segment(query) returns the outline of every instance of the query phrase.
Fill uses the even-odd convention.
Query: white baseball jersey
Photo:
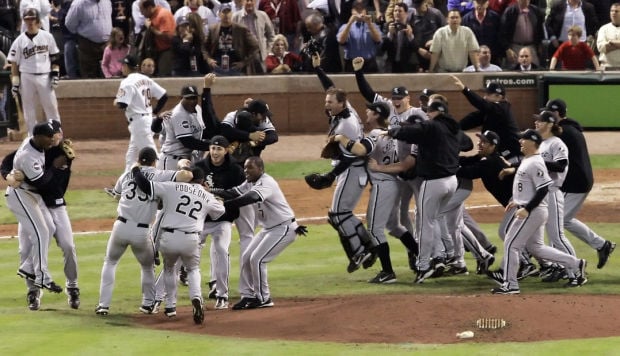
[[[162,212],[162,216],[160,220],[160,225],[162,229],[171,229],[178,230],[190,233],[202,231],[203,226],[207,213],[214,221],[225,213],[224,205],[202,186],[198,184],[175,182],[156,182],[150,181],[152,193],[151,199],[161,199],[163,204]]]
[[[127,118],[129,118],[136,114],[152,114],[151,98],[160,99],[166,92],[166,90],[150,78],[140,73],[132,73],[122,80],[116,97],[116,102],[127,104],[127,107],[125,111]]]
[[[283,223],[292,221],[294,214],[284,195],[275,179],[264,172],[257,181],[253,183],[246,181],[234,189],[236,191],[241,194],[251,191],[256,192],[260,197],[260,201],[256,203],[256,217],[259,225],[267,229],[274,227]]]
[[[268,117],[265,117],[265,120],[261,121],[258,126],[256,130],[268,132],[269,131],[275,131],[275,127],[274,126]],[[236,121],[236,111],[234,111],[226,114],[226,116],[222,119],[221,123],[232,127],[236,127],[237,122]]]
[[[561,160],[568,160],[568,149],[566,145],[559,137],[551,136],[542,142],[539,148],[539,152],[545,162],[553,162]],[[552,188],[555,190],[560,189],[566,177],[568,169],[568,164],[562,172],[555,172],[549,171],[549,175],[553,181]]]
[[[51,63],[50,56],[55,55],[59,53],[59,49],[52,35],[48,31],[39,30],[37,34],[31,39],[24,33],[20,34],[15,40],[11,46],[7,60],[12,63],[16,63],[19,67],[19,71],[23,73],[37,74],[48,73],[51,71]]]
[[[163,125],[165,133],[165,139],[162,145],[162,150],[163,154],[187,157],[191,155],[192,149],[185,147],[178,139],[185,137],[193,137],[200,140],[205,126],[202,117],[202,110],[200,106],[196,105],[196,113],[191,113],[185,110],[180,102],[173,108],[171,118],[164,120]]]
[[[382,96],[378,94],[376,94],[373,102],[383,102],[388,104],[391,110],[389,118],[389,126],[390,128],[397,125],[400,125],[400,123],[406,121],[409,116],[413,115],[417,115],[423,118],[428,119],[427,115],[422,109],[411,106],[411,107],[401,113],[397,112],[395,107],[392,102],[392,100]]]
[[[363,125],[359,116],[347,100],[347,107],[350,113],[349,117],[339,117],[338,115],[330,118],[330,127],[328,135],[330,136],[339,134],[345,136],[351,140],[358,141],[364,137],[363,132]],[[344,156],[352,158],[356,156],[346,150],[345,146],[340,143],[339,147]],[[332,166],[336,165],[338,161],[333,161]]]
[[[117,209],[118,216],[121,216],[129,220],[139,223],[150,224],[154,219],[157,208],[157,202],[149,199],[147,195],[139,189],[130,170],[120,176],[115,185],[114,192],[120,196],[120,198]],[[168,170],[159,170],[154,167],[146,166],[142,166],[141,171],[150,181],[174,181],[178,171]]]
[[[20,183],[20,187],[29,190],[36,190],[35,187],[27,183],[27,181],[33,182],[39,179],[44,175],[45,165],[45,153],[34,147],[31,143],[31,137],[27,137],[22,143],[15,154],[13,161],[13,169],[22,171],[26,179]]]
[[[396,140],[384,134],[384,131],[380,129],[373,129],[368,135],[366,139],[367,141],[372,142],[373,147],[368,156],[376,160],[379,165],[389,165],[398,162]],[[371,181],[376,180],[396,180],[397,178],[396,174],[392,174],[368,170],[369,176],[371,177]]]
[[[535,194],[537,189],[546,186],[550,186],[553,182],[548,173],[543,159],[538,153],[529,157],[524,158],[516,172],[513,184],[512,195],[514,203],[520,205],[525,205],[531,201]],[[547,207],[547,199],[543,199],[539,206],[543,207]]]

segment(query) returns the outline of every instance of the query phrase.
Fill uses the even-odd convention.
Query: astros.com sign
[[[507,75],[505,76],[483,76],[483,86],[485,87],[491,82],[496,82],[502,85],[507,88],[533,88],[537,87],[537,75]]]

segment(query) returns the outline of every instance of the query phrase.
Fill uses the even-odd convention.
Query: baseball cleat
[[[480,275],[484,274],[488,271],[490,267],[495,261],[495,257],[492,255],[486,255],[488,256],[481,261],[477,261],[477,264],[476,273]]]
[[[492,289],[491,292],[492,294],[507,295],[515,295],[520,294],[520,290],[517,288],[510,288],[503,286]]]
[[[432,268],[428,268],[430,269],[422,270],[421,270],[418,272],[414,281],[415,284],[422,284],[424,281],[425,280],[431,277],[435,272],[436,271]]]
[[[250,302],[246,305],[245,309],[253,309],[260,308],[273,307],[274,305],[273,301],[270,298],[265,301],[261,301],[257,298],[254,298],[254,300]]]
[[[107,316],[109,313],[109,307],[100,306],[100,305],[96,307],[95,312],[98,315]]]
[[[40,309],[40,302],[42,294],[42,291],[39,289],[35,291],[29,291],[27,294],[27,298],[28,308],[32,311],[36,311]]]
[[[152,307],[152,314],[157,314],[159,312],[162,302],[162,300],[155,300]]]
[[[22,278],[32,281],[33,281],[37,278],[36,277],[34,274],[27,272],[26,271],[22,269],[18,269],[17,274],[19,276]]]
[[[144,314],[153,314],[154,304],[150,305],[141,305],[138,310]]]
[[[504,278],[503,273],[504,273],[502,269],[497,269],[499,270],[493,271],[490,270],[486,272],[487,276],[501,286],[504,282]]]
[[[517,276],[517,280],[521,280],[527,277],[532,276],[537,276],[539,273],[534,264],[528,263],[529,264],[524,264],[520,266]]]
[[[63,288],[58,285],[53,281],[49,282],[51,283],[45,284],[40,284],[34,283],[34,286],[39,288],[43,288],[48,290],[54,293],[61,293],[63,290]]]
[[[187,286],[189,285],[187,277],[188,277],[187,271],[184,266],[181,266],[179,276],[179,280],[182,285]]]
[[[73,309],[78,309],[80,305],[80,293],[79,288],[68,288],[67,287],[66,292],[68,296],[68,302],[69,306]]]
[[[609,257],[614,250],[616,246],[616,244],[611,242],[607,240],[601,248],[597,250],[598,260],[597,269],[600,269],[604,267],[604,266],[607,262]]]
[[[194,323],[199,325],[203,323],[204,319],[204,314],[202,302],[200,298],[193,298],[192,301],[193,313],[193,317]]]
[[[388,284],[395,283],[397,280],[394,272],[388,273],[389,272],[380,271],[376,276],[368,281],[368,283],[381,284]]]
[[[164,314],[168,317],[175,317],[177,315],[176,311],[176,307],[166,307],[164,311]]]
[[[347,268],[347,273],[352,273],[359,269],[361,265],[364,261],[370,257],[370,255],[365,253],[364,251],[353,256],[350,260],[350,262]]]
[[[228,299],[224,297],[217,297],[214,307],[217,310],[221,310],[228,309],[229,305]]]
[[[363,269],[367,269],[373,266],[377,259],[377,253],[376,253],[373,248],[372,250],[366,250],[362,263]]]
[[[232,309],[235,310],[240,310],[247,309],[247,305],[250,303],[252,303],[256,300],[254,299],[256,298],[242,297],[240,301],[233,305]]]
[[[216,280],[208,282],[208,283],[209,288],[208,299],[216,299],[217,294],[216,285]]]

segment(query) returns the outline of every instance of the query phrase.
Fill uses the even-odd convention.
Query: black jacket
[[[488,192],[492,194],[499,203],[503,206],[507,206],[512,196],[512,188],[514,175],[510,175],[501,180],[498,177],[500,171],[506,167],[499,154],[495,153],[487,157],[484,157],[479,155],[467,157],[461,157],[460,161],[461,166],[457,172],[457,177],[461,177],[471,179],[481,179]]]
[[[586,193],[590,191],[593,185],[593,173],[588,150],[585,138],[583,134],[583,129],[577,121],[569,118],[558,121],[563,130],[562,134],[559,136],[568,148],[569,152],[568,162],[570,162],[565,180],[561,188],[562,192],[573,193]]]
[[[507,50],[512,42],[516,27],[518,16],[520,11],[518,5],[516,3],[506,8],[501,18],[500,35],[500,41],[504,51]],[[529,13],[529,19],[534,28],[534,45],[540,45],[544,37],[544,13],[537,7],[533,5],[528,5]]]
[[[239,165],[232,160],[229,154],[226,155],[224,163],[220,166],[211,165],[209,154],[203,159],[195,163],[195,167],[200,167],[205,173],[205,181],[211,188],[230,189],[243,183],[245,179],[243,171]],[[225,213],[221,217],[216,220],[212,220],[208,215],[206,221],[229,221],[231,222],[239,216],[239,208],[234,209],[227,209]]]
[[[548,16],[545,22],[549,38],[555,36],[559,41],[559,39],[563,25],[565,14],[567,7],[567,0],[557,0],[552,5]],[[586,28],[584,29],[586,36],[594,36],[598,29],[598,18],[597,18],[594,6],[588,2],[582,1],[582,10],[584,14]]]
[[[460,136],[458,123],[452,118],[446,115],[439,115],[433,119],[409,125],[401,126],[394,138],[418,145],[418,154],[416,164],[416,172],[418,176],[428,180],[443,178],[453,175],[457,172],[459,165]]]
[[[481,126],[481,132],[488,130],[496,132],[500,138],[498,147],[498,151],[504,158],[510,158],[521,155],[518,135],[519,131],[514,117],[512,113],[510,103],[504,100],[497,102],[489,102],[468,88],[465,88],[462,92],[471,104],[479,110],[465,116],[459,123],[462,130],[467,130]]]

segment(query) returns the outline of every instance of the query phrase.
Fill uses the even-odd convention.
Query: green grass
[[[311,342],[295,342],[280,340],[267,341],[185,334],[172,331],[158,331],[142,328],[132,324],[131,316],[137,313],[140,293],[139,278],[141,270],[129,250],[119,264],[110,315],[105,318],[97,317],[93,311],[98,299],[99,280],[108,234],[76,236],[80,271],[80,285],[82,293],[82,306],[78,311],[69,309],[64,295],[45,294],[42,301],[42,311],[28,312],[25,303],[23,282],[14,273],[17,267],[17,241],[13,239],[0,240],[0,286],[0,324],[3,330],[3,341],[0,345],[0,354],[9,355],[28,353],[37,354],[101,355],[110,353],[128,355],[219,353],[239,355],[254,354],[267,355],[342,355],[388,353],[398,355],[416,352],[433,355],[503,355],[550,354],[559,352],[564,355],[581,354],[613,355],[616,351],[620,338],[612,338],[551,342],[491,344],[424,345],[407,343],[390,345],[380,344],[346,344]],[[489,289],[489,281],[481,276],[455,277],[427,281],[422,288],[414,288],[411,282],[413,275],[407,268],[406,255],[398,242],[392,238],[392,256],[399,282],[389,287],[365,283],[376,271],[362,270],[350,275],[345,272],[345,258],[331,228],[326,225],[310,225],[310,235],[300,238],[269,266],[271,290],[276,299],[304,295],[352,295],[396,293],[435,294],[476,294]],[[520,284],[526,294],[620,294],[618,261],[612,257],[608,266],[601,270],[589,268],[591,282],[585,288],[567,289],[529,279]],[[52,245],[50,252],[50,268],[57,280],[62,281],[62,257],[59,249]],[[230,285],[236,287],[238,280],[238,246],[234,241],[231,245],[232,267]],[[614,236],[620,228],[620,224],[591,224],[593,228],[604,236]],[[579,255],[596,262],[596,252],[582,243],[575,241],[574,245]],[[482,225],[489,236],[494,236],[496,225]],[[208,272],[208,256],[205,254],[202,264],[203,277]],[[182,295],[179,299],[179,305],[189,305]],[[468,257],[467,264],[471,267],[476,264]],[[234,290],[231,299],[238,298]]]
[[[620,155],[590,155],[592,165],[594,169],[605,169],[620,168]]]

